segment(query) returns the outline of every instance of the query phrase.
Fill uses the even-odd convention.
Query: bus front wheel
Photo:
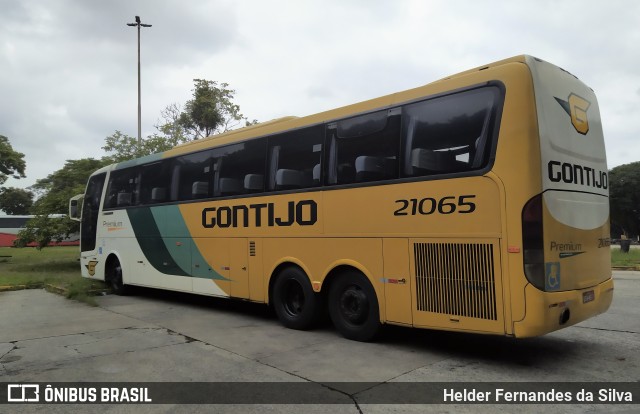
[[[316,321],[320,306],[319,299],[314,292],[307,276],[302,270],[296,267],[289,267],[279,273],[273,287],[273,303],[275,311],[281,323],[286,327],[291,329],[304,330],[311,328]]]
[[[127,286],[123,283],[123,274],[121,265],[118,259],[114,259],[110,261],[107,270],[107,282],[110,287],[115,294],[120,295],[126,295],[128,292]]]
[[[337,277],[330,287],[329,296],[329,313],[335,327],[342,335],[348,339],[359,341],[370,341],[375,337],[380,327],[379,308],[375,290],[369,281],[363,274],[356,272],[348,272]]]

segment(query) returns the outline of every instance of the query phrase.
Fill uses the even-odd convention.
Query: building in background
[[[29,220],[35,216],[31,215],[7,215],[5,216],[0,216],[0,247],[13,247],[19,231],[23,229]],[[55,242],[50,243],[50,246],[60,246],[79,245],[79,234],[74,234],[59,243]],[[50,217],[57,217],[62,218],[66,216],[62,214],[57,214]],[[27,246],[33,247],[37,244],[31,243]]]

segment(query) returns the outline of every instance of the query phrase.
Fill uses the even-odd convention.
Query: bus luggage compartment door
[[[384,274],[383,279],[384,283],[385,305],[386,321],[404,325],[412,325],[412,302],[411,298],[412,286],[409,267],[408,246],[408,239],[389,239],[383,239]]]

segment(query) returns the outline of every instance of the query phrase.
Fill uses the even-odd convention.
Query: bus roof
[[[288,116],[245,127],[182,144],[166,152],[164,156],[173,156],[205,149],[209,147],[237,142],[259,136],[263,136],[324,122],[330,121],[342,117],[356,114],[390,106],[423,96],[438,93],[444,90],[441,85],[446,82],[489,68],[516,62],[527,64],[528,55],[519,55],[458,73],[419,87],[330,110],[302,117]]]
[[[179,145],[160,154],[155,154],[105,167],[95,172],[95,174],[114,169],[119,169],[142,164],[164,158],[195,152],[213,147],[239,142],[256,137],[269,135],[325,122],[374,110],[392,106],[427,96],[445,92],[456,88],[465,86],[466,78],[470,75],[491,68],[513,63],[530,64],[532,60],[542,61],[540,59],[527,55],[519,55],[458,73],[415,88],[356,103],[322,112],[301,117],[291,116],[283,117],[253,125],[229,131]]]

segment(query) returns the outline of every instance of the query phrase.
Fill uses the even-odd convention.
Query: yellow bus
[[[285,327],[308,330],[327,311],[340,334],[352,340],[372,340],[382,324],[523,337],[538,336],[582,321],[609,309],[613,293],[610,260],[608,180],[604,140],[595,93],[569,72],[526,54],[470,70],[420,87],[306,117],[286,117],[184,144],[169,151],[105,167],[90,176],[85,194],[71,200],[70,215],[81,221],[81,268],[83,277],[107,281],[118,294],[131,285],[234,298],[270,304]]]

